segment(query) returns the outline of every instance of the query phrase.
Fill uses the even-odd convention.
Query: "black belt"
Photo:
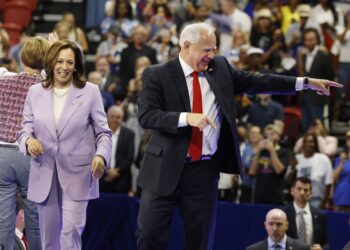
[[[12,144],[0,144],[0,147],[7,148],[9,148],[18,149],[18,145]]]
[[[202,161],[211,160],[213,156],[211,155],[202,155],[199,160],[194,160],[189,156],[187,156],[185,160],[185,164],[189,164],[195,162]]]

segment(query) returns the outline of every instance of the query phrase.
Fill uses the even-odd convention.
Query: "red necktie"
[[[196,127],[192,127],[192,133],[189,150],[189,154],[192,160],[195,161],[200,160],[202,153],[203,136],[203,132],[199,130],[200,129]],[[191,74],[193,78],[193,98],[192,113],[203,113],[202,108],[202,98],[200,86],[198,78],[198,72],[194,72]]]
[[[21,240],[22,238],[23,243],[24,241],[25,249],[28,249],[28,241],[25,235],[23,233]]]

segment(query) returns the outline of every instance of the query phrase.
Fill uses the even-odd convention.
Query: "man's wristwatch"
[[[304,77],[303,82],[303,89],[305,90],[310,89],[309,82],[309,77]]]

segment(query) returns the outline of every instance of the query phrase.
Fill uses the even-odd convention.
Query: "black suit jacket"
[[[311,206],[310,207],[311,212],[312,216],[313,234],[313,244],[319,244],[324,247],[322,248],[327,248],[328,246],[327,228],[326,221],[326,215],[323,213],[318,209]],[[296,222],[296,212],[294,208],[293,203],[291,203],[283,208],[287,216],[287,219],[289,223],[289,227],[287,231],[287,235],[297,240],[298,236]]]
[[[173,61],[162,65],[151,66],[144,71],[142,78],[142,89],[139,100],[139,123],[146,129],[152,129],[152,136],[149,144],[145,151],[138,181],[140,187],[148,191],[161,195],[169,195],[174,191],[179,181],[188,151],[192,131],[190,126],[178,128],[179,117],[181,112],[191,112],[189,95],[185,77],[178,58]],[[234,95],[242,93],[255,93],[268,92],[295,93],[295,84],[296,78],[274,75],[260,75],[239,71],[233,68],[223,56],[216,56],[213,60],[204,74],[208,81],[223,115],[223,119],[218,146],[214,159],[221,172],[241,174],[241,160],[236,132],[236,116]]]
[[[116,165],[119,169],[120,176],[114,180],[111,184],[109,183],[105,183],[102,177],[101,184],[101,192],[105,192],[128,193],[131,187],[131,173],[130,169],[133,162],[134,156],[134,132],[127,128],[122,126],[120,129],[120,132],[117,145],[116,154]]]
[[[293,239],[289,237],[287,237],[286,248],[286,250],[308,250],[311,248],[299,240],[297,240]],[[247,247],[246,250],[267,250],[268,248],[268,242],[266,238],[265,240],[258,242]]]
[[[157,55],[156,50],[146,45],[145,44],[141,50],[136,49],[136,48],[132,42],[128,47],[123,49],[121,54],[121,58],[119,66],[120,68],[120,74],[122,82],[123,87],[126,89],[129,82],[135,75],[135,66],[137,58],[144,56],[148,57],[152,64],[156,64],[157,62]]]
[[[308,76],[314,78],[326,79],[330,80],[334,80],[334,72],[332,62],[330,55],[326,52],[319,49],[316,54],[310,69],[309,71],[306,71],[306,68],[304,66],[305,73]],[[311,103],[318,105],[322,105],[327,104],[330,99],[328,96],[324,96],[318,95],[315,91],[311,90],[307,90],[303,93],[304,97],[308,99]],[[304,56],[304,65],[306,64],[306,56]]]
[[[25,248],[23,247],[21,239],[15,235],[14,242],[14,249],[12,250],[25,250]]]

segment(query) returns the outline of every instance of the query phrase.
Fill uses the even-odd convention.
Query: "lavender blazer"
[[[25,143],[29,136],[37,138],[43,145],[44,149],[43,155],[32,159],[29,178],[28,197],[31,200],[38,203],[44,202],[50,191],[53,173],[56,164],[56,166],[59,182],[62,189],[70,198],[78,201],[93,199],[99,197],[98,181],[92,177],[91,166],[92,160],[95,155],[101,155],[105,160],[108,167],[111,153],[111,132],[107,124],[107,119],[104,110],[101,95],[97,86],[91,83],[86,83],[85,87],[81,89],[77,88],[72,84],[68,92],[68,94],[58,127],[55,125],[53,113],[53,92],[52,88],[47,89],[43,88],[41,84],[33,85],[29,90],[25,103],[23,113],[22,130],[20,134],[19,145],[21,153],[28,154]]]

